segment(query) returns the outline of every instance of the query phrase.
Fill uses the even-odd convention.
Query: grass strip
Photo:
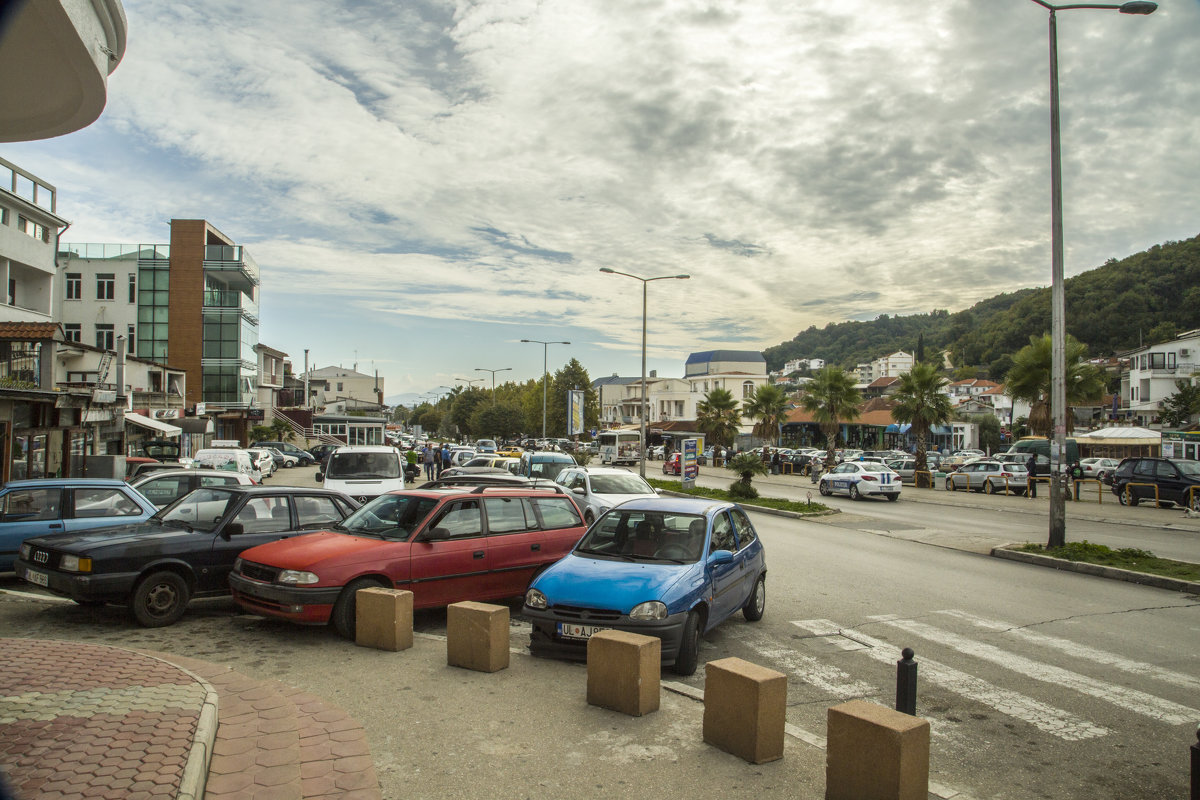
[[[1095,564],[1193,582],[1200,581],[1200,564],[1178,561],[1156,557],[1152,552],[1134,548],[1125,548],[1114,550],[1106,546],[1084,541],[1068,542],[1063,547],[1047,548],[1042,545],[1030,543],[1013,549],[1023,552],[1035,553],[1065,560]]]
[[[828,511],[829,507],[819,503],[810,503],[787,500],[779,498],[770,498],[760,497],[750,500],[743,500],[732,496],[727,490],[696,487],[684,490],[680,481],[661,480],[647,477],[647,481],[654,487],[693,496],[738,503],[743,505],[768,507],[777,510],[801,513],[815,513]]]

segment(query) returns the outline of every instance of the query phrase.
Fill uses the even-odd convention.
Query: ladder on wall
[[[108,376],[114,356],[111,351],[105,351],[101,356],[97,367],[96,378],[96,386],[106,385]]]

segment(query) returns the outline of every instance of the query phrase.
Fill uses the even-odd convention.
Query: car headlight
[[[31,558],[33,549],[32,546],[24,543],[20,544],[20,559],[28,561]]]
[[[320,581],[318,576],[310,572],[304,571],[288,570],[284,570],[279,573],[277,580],[278,583],[293,585],[301,585],[314,584]]]
[[[665,619],[667,616],[667,609],[665,604],[659,601],[648,601],[635,606],[629,614],[630,619],[644,621]]]
[[[525,595],[525,605],[534,609],[543,610],[547,608],[548,604],[546,597],[543,593],[536,589],[530,588]]]
[[[235,573],[241,573],[242,569],[243,561],[240,557],[235,560],[232,570]]]
[[[59,568],[64,571],[71,572],[92,572],[92,559],[89,557],[83,557],[67,555],[60,559]]]

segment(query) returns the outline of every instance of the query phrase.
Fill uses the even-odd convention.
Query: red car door
[[[479,499],[448,502],[414,538],[410,546],[410,584],[398,588],[407,588],[414,592],[414,605],[418,607],[437,607],[460,601],[488,596],[487,585],[489,571],[488,544],[484,531]]]
[[[538,568],[554,558],[545,549],[545,535],[540,531],[537,518],[528,500],[521,497],[485,497],[483,502],[487,524],[488,561],[491,571],[488,578],[489,596],[493,598],[513,597],[524,593]]]

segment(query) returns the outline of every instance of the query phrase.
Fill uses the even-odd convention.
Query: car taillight
[[[868,481],[875,481],[879,479],[875,476],[871,475],[864,475],[863,474],[862,479]]]

